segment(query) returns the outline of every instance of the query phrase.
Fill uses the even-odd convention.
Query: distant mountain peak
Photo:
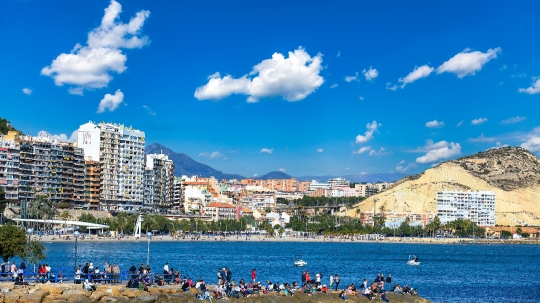
[[[236,174],[228,174],[196,161],[184,153],[178,153],[158,143],[154,143],[145,147],[146,154],[161,153],[167,155],[175,164],[174,172],[176,176],[180,176],[184,175],[191,176],[195,175],[200,177],[207,178],[212,176],[219,180],[224,179],[243,179],[243,176]]]
[[[272,171],[262,176],[254,178],[255,179],[261,180],[276,179],[289,179],[294,178],[289,175],[283,172],[279,171]]]

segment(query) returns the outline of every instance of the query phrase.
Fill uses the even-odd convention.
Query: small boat
[[[302,255],[295,255],[294,260],[294,266],[301,267],[303,267],[307,265],[307,262],[303,260],[302,259]]]
[[[408,265],[412,266],[416,266],[420,265],[420,262],[418,261],[418,257],[414,255],[409,255],[409,258],[407,264]]]

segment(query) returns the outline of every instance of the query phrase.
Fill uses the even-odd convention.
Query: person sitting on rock
[[[91,283],[87,280],[89,279],[85,279],[84,283],[83,284],[84,290],[91,291],[95,291],[96,289],[96,287],[94,283]]]
[[[375,295],[374,295],[372,291],[369,288],[365,290],[363,294],[363,296],[367,297],[370,300],[372,300]]]
[[[339,293],[339,298],[345,301],[347,301],[347,297],[345,291],[346,290],[342,290],[340,294]]]
[[[400,285],[401,284],[397,284],[394,288],[393,291],[397,293],[399,293],[403,295],[404,293],[401,288]]]
[[[380,299],[385,302],[390,302],[390,301],[386,296],[386,292],[382,291],[384,292],[381,292]]]

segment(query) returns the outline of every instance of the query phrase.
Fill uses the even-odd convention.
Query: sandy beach
[[[479,239],[475,241],[473,239],[447,238],[388,237],[381,240],[368,240],[346,239],[334,237],[312,237],[308,238],[286,237],[275,237],[253,236],[251,237],[239,236],[220,237],[216,236],[201,236],[196,239],[190,237],[180,238],[167,235],[152,237],[151,242],[191,242],[195,241],[200,242],[315,242],[324,243],[328,242],[337,243],[377,243],[412,244],[502,244],[540,244],[535,240],[512,239],[502,241],[497,239],[493,240]],[[147,242],[148,238],[137,239],[131,236],[121,237],[104,237],[93,235],[91,236],[77,239],[80,242]],[[59,242],[74,242],[74,238],[70,235],[65,236],[51,235],[40,237],[33,237],[42,242],[50,243]]]

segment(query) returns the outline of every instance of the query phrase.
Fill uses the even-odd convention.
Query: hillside
[[[378,198],[377,207],[384,205],[387,210],[393,210],[397,212],[436,212],[436,193],[441,190],[490,190],[496,193],[496,223],[504,225],[540,225],[540,159],[523,148],[517,147],[504,147],[502,148],[494,149],[442,163],[420,174],[409,176],[397,182],[389,189],[365,200],[346,213],[350,216],[354,216],[357,208],[363,211],[372,211],[374,198]]]
[[[272,171],[274,172],[270,172],[262,176],[254,178],[255,179],[261,180],[276,179],[287,179],[294,178],[285,173],[280,171]]]
[[[16,129],[15,128],[11,126],[10,122],[6,119],[2,118],[0,118],[0,134],[6,135],[8,132],[9,131],[16,131]]]
[[[201,177],[207,177],[214,176],[217,180],[224,179],[243,179],[244,177],[240,175],[234,174],[227,174],[213,168],[207,165],[198,162],[194,160],[185,154],[175,152],[160,144],[155,143],[145,147],[145,154],[158,153],[163,152],[161,153],[168,155],[169,159],[173,160],[175,167],[174,172],[176,176],[180,176],[184,175],[191,176],[195,175]]]

